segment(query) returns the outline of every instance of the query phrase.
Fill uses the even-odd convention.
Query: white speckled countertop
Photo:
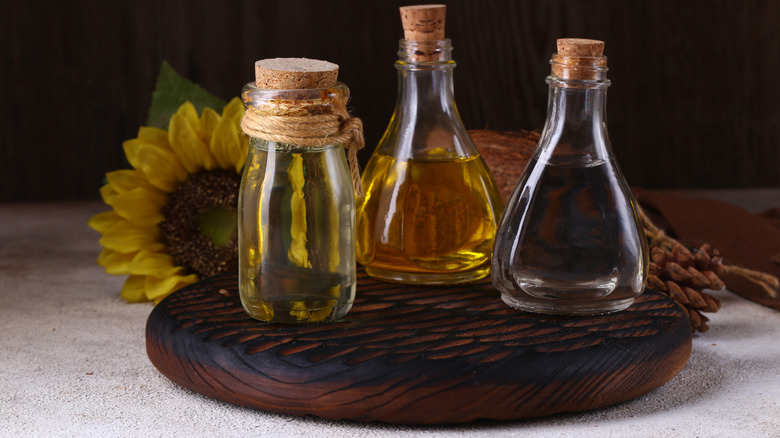
[[[95,261],[99,252],[98,235],[85,225],[90,216],[107,208],[99,202],[33,204],[0,204],[0,374],[0,437],[72,436],[77,437],[177,437],[182,436],[261,437],[391,437],[507,437],[512,436],[575,437],[780,437],[780,313],[745,300],[727,291],[712,293],[724,302],[721,311],[709,315],[711,331],[694,335],[692,356],[687,366],[666,385],[633,401],[594,411],[525,421],[503,422],[484,421],[455,426],[416,427],[303,418],[253,410],[217,401],[179,387],[160,374],[146,357],[144,330],[152,304],[127,304],[118,296],[123,279],[105,274]],[[745,192],[733,191],[712,195],[737,203],[751,199]],[[759,191],[757,199],[780,205],[780,190]],[[764,206],[746,205],[752,211]]]

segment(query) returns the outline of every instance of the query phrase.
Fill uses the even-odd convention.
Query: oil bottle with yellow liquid
[[[399,44],[399,59],[394,63],[400,77],[396,106],[390,123],[361,176],[365,195],[356,205],[357,241],[357,259],[372,277],[385,281],[413,284],[453,284],[475,281],[489,274],[493,243],[503,204],[491,174],[467,133],[458,113],[453,96],[453,73],[452,46],[450,40],[444,38],[445,7],[441,5],[400,7],[405,37]]]
[[[241,93],[246,109],[241,127],[251,140],[241,185],[238,210],[239,290],[242,304],[249,315],[259,320],[275,323],[308,323],[338,320],[349,311],[355,298],[356,284],[354,203],[359,187],[352,187],[358,176],[356,167],[350,173],[344,148],[349,150],[350,162],[362,140],[362,129],[345,131],[344,126],[363,126],[345,111],[350,89],[338,80],[338,65],[325,61],[297,58],[273,58],[255,62],[256,81],[246,85]]]

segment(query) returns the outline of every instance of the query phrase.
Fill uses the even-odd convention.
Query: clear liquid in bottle
[[[241,94],[247,110],[242,121],[242,129],[251,139],[241,184],[238,209],[239,291],[242,304],[249,315],[258,320],[274,323],[304,323],[330,321],[343,317],[352,307],[356,290],[355,231],[354,214],[357,168],[351,176],[345,153],[346,146],[354,162],[356,149],[362,142],[362,128],[343,130],[353,119],[346,109],[349,93],[348,86],[337,81],[339,66],[326,61],[298,58],[272,58],[255,62],[255,82],[246,84]]]
[[[504,220],[508,223],[516,223],[515,231],[509,240],[498,243],[496,257],[510,262],[496,265],[493,281],[498,280],[497,288],[501,290],[521,290],[525,294],[502,293],[502,299],[512,307],[544,313],[603,313],[622,309],[631,304],[635,296],[642,292],[644,279],[642,274],[644,253],[635,210],[631,200],[623,195],[620,182],[607,161],[581,162],[559,157],[553,162],[541,164],[534,159],[528,166],[533,169],[520,184],[510,203],[513,208]]]
[[[352,208],[353,194],[343,147],[336,146],[297,148],[253,139],[243,181],[256,187],[242,187],[240,201],[239,279],[242,303],[249,314],[263,321],[286,323],[314,322],[337,319],[349,312],[355,296],[356,284],[354,246],[354,214]]]
[[[500,223],[493,254],[492,282],[501,291],[503,301],[512,307],[532,312],[552,314],[602,314],[626,309],[643,291],[648,268],[648,257],[644,231],[637,215],[635,201],[612,155],[606,127],[606,90],[610,83],[606,76],[606,57],[602,56],[603,42],[592,40],[558,39],[559,52],[551,57],[552,73],[547,79],[550,89],[547,120],[535,153],[510,199]]]

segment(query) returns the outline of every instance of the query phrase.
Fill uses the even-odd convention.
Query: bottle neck
[[[377,149],[381,153],[401,159],[436,160],[448,160],[477,155],[477,151],[470,139],[460,117],[454,100],[453,81],[453,71],[456,65],[451,56],[452,47],[449,40],[428,41],[424,42],[400,40],[399,60],[395,63],[399,79],[397,99],[392,119]]]
[[[608,159],[611,153],[606,122],[606,92],[610,82],[604,77],[590,80],[566,79],[552,74],[546,81],[549,85],[549,92],[547,118],[537,153],[540,161],[565,165],[578,163],[587,165],[589,161],[594,165]]]
[[[398,59],[395,64],[399,77],[397,104],[397,110],[401,108],[411,116],[415,117],[421,111],[447,113],[454,111],[453,71],[456,65],[452,58],[452,47],[449,40],[419,41],[401,40],[399,44]]]
[[[404,65],[397,62],[399,80],[397,102],[397,110],[402,110],[409,117],[418,118],[421,112],[450,114],[455,112],[455,107],[453,85],[453,77],[454,61],[450,64],[426,65],[424,66],[408,64]]]

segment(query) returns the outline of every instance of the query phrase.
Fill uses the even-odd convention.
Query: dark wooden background
[[[167,0],[101,1],[97,0],[45,1],[6,1],[0,19],[0,201],[96,199],[105,171],[128,167],[121,148],[122,141],[133,137],[145,120],[160,62],[167,59],[179,72],[225,100],[237,95],[243,84],[253,79],[253,61],[269,57],[308,57],[328,60],[341,65],[340,78],[352,88],[352,112],[363,119],[369,149],[380,139],[395,102],[397,41],[402,35],[397,7],[414,2],[385,1],[285,0],[249,1]],[[780,1],[631,0],[575,1],[448,0],[447,34],[454,44],[456,100],[466,127],[508,130],[542,128],[546,112],[548,61],[557,37],[587,37],[605,40],[610,67],[609,126],[613,148],[631,185],[659,188],[780,187]]]

